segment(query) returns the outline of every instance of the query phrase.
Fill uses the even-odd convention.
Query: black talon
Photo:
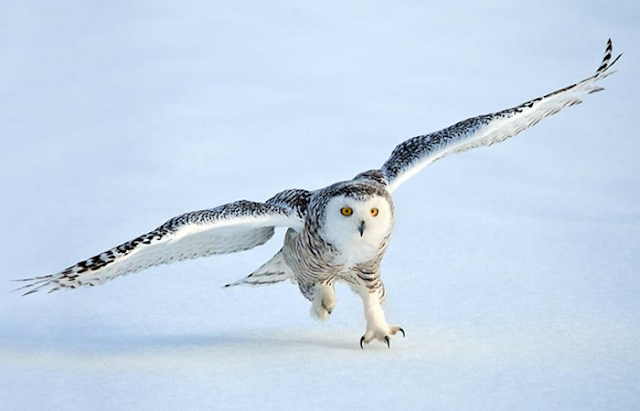
[[[403,336],[404,339],[406,336],[405,331],[400,327],[399,326],[398,331],[402,332]]]
[[[330,309],[323,303],[322,302],[322,306],[328,313],[330,316],[332,313],[332,309]]]
[[[384,339],[386,342],[389,349],[390,347],[390,341],[389,336],[385,336]]]
[[[362,350],[364,349],[364,345],[363,345],[365,341],[365,337],[363,335],[360,340],[360,346]]]

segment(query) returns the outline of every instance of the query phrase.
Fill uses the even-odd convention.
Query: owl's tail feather
[[[224,288],[241,285],[260,286],[269,285],[284,281],[289,279],[292,283],[296,283],[296,279],[293,272],[285,262],[282,249],[277,253],[271,259],[246,277],[235,282],[224,285]]]

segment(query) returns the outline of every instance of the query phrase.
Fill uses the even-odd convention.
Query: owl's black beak
[[[365,229],[365,223],[363,219],[358,227],[358,231],[362,237]]]

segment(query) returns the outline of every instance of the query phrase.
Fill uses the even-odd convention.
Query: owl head
[[[363,181],[349,181],[331,186],[322,191],[317,205],[318,225],[318,232],[322,239],[343,252],[350,252],[356,249],[378,248],[389,236],[393,227],[393,205],[390,194],[382,185]]]

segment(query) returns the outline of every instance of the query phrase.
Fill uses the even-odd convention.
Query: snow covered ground
[[[637,2],[544,1],[434,4],[427,2],[321,2],[293,5],[286,2],[111,2],[104,6],[73,2],[0,2],[0,208],[2,217],[0,287],[0,410],[253,409],[541,410],[631,410],[640,404],[640,142],[638,131],[640,8]],[[224,290],[219,287],[254,270],[279,248],[280,237],[255,251],[156,268],[92,289],[19,298],[8,279],[51,273],[151,229],[174,215],[242,198],[261,200],[284,188],[317,188],[381,165],[395,145],[407,137],[440,129],[466,117],[502,109],[578,81],[595,72],[608,36],[624,56],[602,92],[502,144],[449,157],[433,165],[396,192],[397,228],[382,269],[388,292],[387,318],[405,327],[407,339],[395,338],[390,349],[376,343],[361,352],[357,341],[365,329],[359,299],[345,287],[338,287],[338,305],[330,321],[321,324],[309,317],[309,305],[292,285]]]

